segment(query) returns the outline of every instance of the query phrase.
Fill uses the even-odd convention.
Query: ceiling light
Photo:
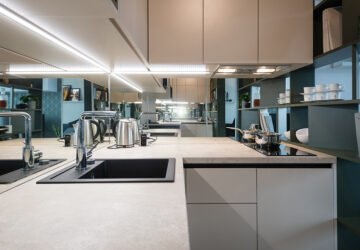
[[[269,75],[272,73],[266,72],[263,73],[259,72],[255,72],[252,74],[257,75]]]
[[[232,68],[221,68],[216,72],[221,73],[235,73],[237,70],[238,69]]]
[[[4,5],[0,4],[0,13],[4,15],[26,28],[36,33],[44,38],[65,49],[83,59],[96,66],[102,70],[108,73],[110,72],[110,70],[93,59],[87,56],[76,49],[72,47],[56,37],[44,30],[17,14],[12,11],[6,7]]]
[[[112,76],[125,84],[132,88],[141,93],[143,92],[143,90],[139,88],[134,84],[130,82],[121,76],[114,73],[111,73],[111,77]]]
[[[207,65],[203,64],[151,64],[149,65],[150,71],[157,72],[202,72],[209,71],[207,67]]]
[[[190,104],[187,102],[174,101],[170,100],[164,100],[156,99],[156,102],[154,103],[159,104],[164,104],[162,105],[171,104],[176,104],[183,105]]]
[[[102,74],[106,74],[106,72],[80,72],[58,71],[9,71],[4,73],[11,75],[87,75]]]
[[[275,68],[271,68],[262,67],[258,68],[256,72],[259,73],[271,73],[275,72]]]
[[[186,71],[188,72],[182,71],[184,72],[176,71],[125,71],[123,72],[117,72],[119,73],[129,75],[205,75],[212,74],[209,72],[204,72]]]

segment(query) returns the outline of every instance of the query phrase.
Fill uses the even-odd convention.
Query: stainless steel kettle
[[[134,146],[134,138],[133,127],[133,123],[127,119],[122,119],[115,122],[112,129],[114,137],[116,138],[116,146],[121,147],[130,147]]]
[[[139,125],[136,119],[132,118],[129,118],[129,121],[132,122],[132,128],[133,132],[134,140],[135,143],[139,143],[141,139],[141,133],[140,135]]]
[[[93,120],[84,120],[84,136],[85,146],[88,147],[92,147],[94,143],[100,132],[100,128],[99,123]],[[76,146],[78,145],[79,121],[73,125],[75,131],[74,134],[74,146]],[[93,127],[94,124],[96,128],[96,132],[94,133],[92,125]]]

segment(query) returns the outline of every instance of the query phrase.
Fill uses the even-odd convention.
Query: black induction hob
[[[277,146],[266,147],[262,147],[258,145],[255,143],[243,143],[244,145],[257,151],[258,152],[263,154],[267,156],[316,156],[316,155],[287,146],[283,144],[275,145]]]

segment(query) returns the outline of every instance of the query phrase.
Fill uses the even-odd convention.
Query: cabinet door
[[[256,216],[256,204],[187,204],[188,214],[190,245],[192,250],[217,250],[221,249],[232,250],[253,250],[257,249]]]
[[[334,208],[334,181],[332,169],[258,169],[258,175],[257,179],[258,189],[258,250],[301,250],[318,249],[320,250],[335,249]]]
[[[149,0],[149,63],[203,63],[203,0]]]
[[[252,0],[204,0],[204,63],[257,63],[258,51],[258,1]]]
[[[186,197],[188,203],[256,203],[256,168],[185,168],[186,188]]]
[[[313,0],[259,0],[259,63],[312,63],[313,59]]]

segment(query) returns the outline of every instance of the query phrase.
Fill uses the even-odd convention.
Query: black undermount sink
[[[23,169],[24,165],[23,161],[19,159],[20,160],[0,160],[0,184],[8,184],[16,181],[48,168],[65,161],[65,159],[53,159],[49,160],[45,159],[41,159],[40,161],[35,163],[34,167],[26,169]]]
[[[78,169],[73,165],[65,169],[59,171],[37,182],[39,184],[64,183],[107,183],[130,182],[173,182],[175,173],[175,159],[171,158],[169,159],[98,159],[92,164],[88,164],[87,169]]]

